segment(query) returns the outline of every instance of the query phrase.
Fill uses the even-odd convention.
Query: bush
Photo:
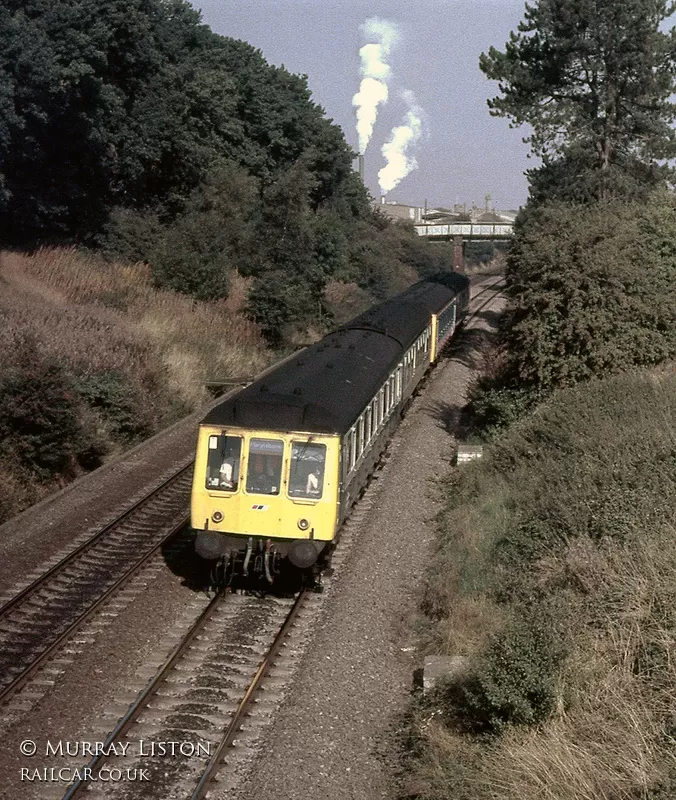
[[[510,627],[493,637],[486,651],[476,661],[471,679],[462,689],[461,710],[465,723],[475,730],[487,730],[498,734],[506,725],[534,725],[546,720],[556,708],[562,668],[566,652],[552,616],[544,615],[540,608],[512,623]]]
[[[43,480],[55,474],[67,474],[72,471],[78,454],[83,444],[83,434],[78,415],[78,399],[72,382],[63,368],[56,361],[42,360],[33,343],[25,341],[18,346],[17,364],[0,375],[0,440],[5,451],[11,452],[22,466],[34,472]]]
[[[526,387],[517,388],[504,385],[503,380],[487,377],[477,379],[468,392],[468,403],[464,411],[470,421],[471,427],[479,432],[485,437],[490,437],[510,427],[529,413],[542,398],[542,393],[534,389]]]
[[[82,376],[77,381],[77,389],[80,395],[89,408],[98,412],[103,425],[109,430],[111,437],[115,442],[128,445],[149,436],[153,429],[152,421],[144,407],[142,398],[130,382],[122,373],[111,371]]]
[[[554,204],[533,209],[517,231],[508,261],[509,325],[506,336],[510,357],[509,376],[513,386],[527,385],[547,391],[594,377],[608,376],[634,366],[651,366],[676,356],[676,284],[674,277],[676,266],[676,200],[672,195],[655,194],[647,204],[620,203],[585,206]]]

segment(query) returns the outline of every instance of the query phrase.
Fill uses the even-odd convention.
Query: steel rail
[[[107,737],[99,755],[93,756],[87,765],[90,775],[107,760],[105,753],[111,744],[121,739],[178,662],[227,596],[223,590],[216,595],[193,623],[188,631],[176,645],[157,672],[139,695],[130,705],[127,711]],[[301,590],[261,661],[254,676],[247,686],[220,741],[207,764],[198,784],[191,796],[191,800],[204,797],[209,784],[220,767],[223,752],[236,736],[241,724],[241,720],[272,663],[297,616],[307,594],[307,590]],[[87,780],[79,778],[63,796],[61,800],[74,800],[87,786]]]
[[[280,649],[307,596],[308,590],[302,590],[298,595],[285,620],[276,635],[274,640],[261,662],[255,675],[246,690],[221,740],[212,754],[204,772],[189,800],[202,800],[207,794],[210,785],[221,766],[224,750],[233,743],[240,728],[242,719],[253,699],[254,695],[260,686]]]
[[[490,284],[485,286],[481,285],[481,289],[469,299],[471,303],[486,292],[491,290],[500,284],[504,282],[504,277],[502,274],[497,280]]]
[[[465,326],[465,330],[469,328],[469,323],[474,320],[479,312],[500,295],[502,287],[494,291],[492,295],[484,300],[478,307],[474,308],[468,316]],[[500,280],[483,289],[472,298],[471,303],[485,292],[493,289],[501,283]]]
[[[226,595],[222,590],[215,596],[195,621],[183,638],[179,641],[170,654],[143,691],[130,705],[127,711],[107,737],[102,750],[106,751],[110,745],[124,735],[131,724],[145,706],[146,702],[163,682],[166,676],[200,632],[205,623],[223,601]],[[83,779],[79,778],[67,791],[61,800],[71,800],[85,787],[86,783]],[[93,757],[86,767],[92,771],[106,760],[106,756],[102,753]]]
[[[107,524],[28,585],[21,590],[0,608],[0,618],[4,617],[20,603],[39,590],[45,582],[70,565],[88,550],[119,525],[173,481],[177,479],[195,463],[192,456],[189,461],[182,466],[174,474],[152,489],[134,504],[113,520]]]
[[[189,516],[185,516],[158,542],[137,561],[90,606],[71,623],[46,650],[41,653],[31,664],[12,680],[0,693],[0,704],[4,703],[27,683],[54,655],[73,633],[90,619],[103,604],[109,600],[120,588],[131,580],[147,563],[157,552],[168,541],[187,525],[189,521]]]

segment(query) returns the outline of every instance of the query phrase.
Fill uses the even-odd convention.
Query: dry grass
[[[485,648],[487,640],[526,605],[530,610],[558,608],[569,648],[558,679],[557,702],[546,720],[536,725],[509,725],[490,737],[467,734],[444,695],[417,711],[414,732],[421,754],[413,770],[412,785],[418,796],[438,800],[668,800],[676,792],[676,529],[674,522],[676,483],[673,455],[676,450],[673,400],[676,384],[672,367],[623,377],[562,395],[561,400],[497,444],[496,462],[471,465],[449,489],[450,506],[441,519],[442,538],[427,589],[426,608],[433,633],[427,650],[476,658]],[[529,541],[518,543],[520,524],[539,517],[538,536],[551,529],[557,547],[545,544],[540,551]],[[514,556],[523,545],[524,563],[503,558],[507,540]]]
[[[579,619],[574,635],[576,646],[569,660],[565,682],[571,693],[567,709],[539,730],[510,730],[493,752],[485,774],[487,797],[524,800],[537,797],[546,800],[609,800],[647,796],[650,789],[666,779],[676,765],[675,742],[667,730],[673,712],[676,687],[676,671],[673,608],[676,592],[676,530],[665,530],[658,540],[645,539],[630,546],[607,547],[605,553],[589,553],[590,562],[581,562],[579,548],[569,558],[584,569],[585,580],[595,577],[595,588],[587,603],[591,613]],[[641,666],[648,652],[658,663]]]
[[[248,287],[244,279],[234,277],[231,297],[220,303],[198,303],[185,296],[151,288],[147,266],[109,264],[94,256],[81,255],[73,248],[48,248],[29,255],[4,252],[0,257],[0,282],[3,288],[0,310],[4,323],[0,338],[0,352],[6,351],[18,332],[31,334],[39,341],[45,353],[66,361],[74,370],[92,373],[115,370],[133,374],[141,385],[162,386],[176,408],[190,410],[209,399],[204,384],[209,379],[259,372],[270,360],[256,326],[244,317],[241,310]]]
[[[65,366],[77,385],[97,380],[100,392],[115,385],[116,376],[123,376],[126,407],[117,413],[135,417],[146,434],[159,429],[204,404],[210,397],[205,381],[257,373],[273,360],[257,329],[242,313],[248,287],[246,280],[233,275],[231,296],[218,303],[199,303],[176,293],[153,289],[146,265],[110,264],[93,255],[82,254],[71,248],[46,248],[29,255],[11,252],[0,253],[0,372],[16,364],[19,341],[33,341],[41,358],[52,359]],[[59,487],[64,477],[56,474],[50,482],[39,482],[20,465],[11,452],[0,453],[0,479],[4,493],[0,501],[0,522],[38,500],[47,491]],[[103,452],[113,456],[130,443],[115,426],[119,423],[105,410],[90,411],[83,408],[81,422]]]
[[[676,645],[674,637],[674,602],[676,598],[676,532],[673,528],[657,541],[643,541],[631,546],[612,548],[602,555],[593,553],[589,562],[581,561],[581,549],[574,547],[569,559],[582,568],[584,582],[594,576],[595,591],[588,599],[592,614],[578,617],[574,649],[569,658],[564,682],[569,694],[565,708],[561,707],[551,720],[537,728],[512,728],[491,742],[480,743],[444,724],[442,717],[419,716],[417,733],[424,743],[425,756],[417,777],[425,796],[436,798],[471,798],[475,800],[632,800],[656,796],[650,792],[667,782],[676,769],[676,741],[669,731],[673,718],[676,689]],[[640,663],[648,651],[659,661],[659,674]],[[482,620],[469,617],[470,631]]]

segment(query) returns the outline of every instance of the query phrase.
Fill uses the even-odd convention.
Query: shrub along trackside
[[[656,192],[645,203],[617,201],[586,206],[556,202],[528,209],[517,229],[507,266],[508,307],[502,321],[501,344],[503,350],[498,369],[479,380],[470,392],[470,409],[475,423],[484,433],[506,428],[555,389],[638,366],[651,366],[676,357],[676,247],[676,198],[667,192]]]
[[[450,478],[447,506],[441,517],[441,538],[423,601],[431,650],[468,657],[465,677],[437,692],[433,720],[428,706],[421,710],[417,734],[421,755],[416,767],[420,795],[429,798],[515,799],[670,797],[676,788],[676,757],[672,694],[676,679],[673,645],[676,622],[676,441],[676,375],[673,367],[629,373],[558,392],[489,447],[484,459]]]

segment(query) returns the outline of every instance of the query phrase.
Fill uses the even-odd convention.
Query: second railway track
[[[99,608],[126,585],[172,537],[176,535],[188,522],[187,512],[192,474],[191,461],[38,578],[0,608],[0,703],[5,703],[39,671],[65,642],[94,615]]]

